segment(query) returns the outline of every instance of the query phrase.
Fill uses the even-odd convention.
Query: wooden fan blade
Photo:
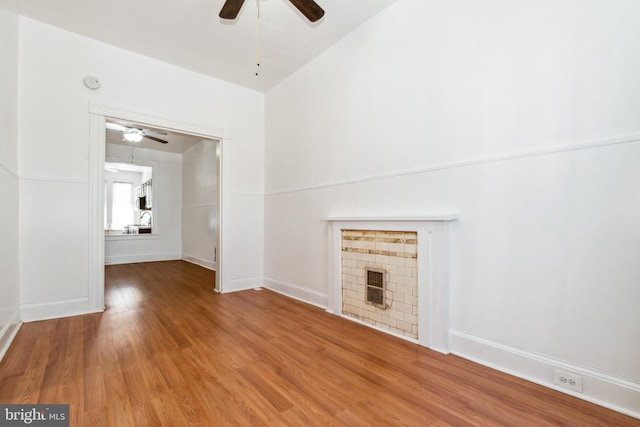
[[[325,12],[314,0],[289,0],[310,22],[315,22],[322,18]]]
[[[169,142],[155,137],[151,136],[145,134],[144,137],[151,140],[164,144],[166,144]]]
[[[245,0],[226,0],[226,1],[221,10],[218,16],[223,19],[227,19],[232,20],[236,18]]]

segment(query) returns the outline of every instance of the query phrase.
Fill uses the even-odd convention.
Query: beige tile
[[[411,333],[412,331],[412,325],[409,323],[402,320],[397,320],[396,323],[395,327],[396,327],[401,330],[404,331]]]
[[[399,318],[406,319],[405,315],[407,314],[412,315],[412,306],[408,304],[401,302],[397,302],[396,305],[396,309],[399,315]]]
[[[406,259],[399,257],[390,257],[390,263],[399,267],[404,266],[404,260]]]
[[[401,264],[404,266],[405,266],[409,268],[413,268],[417,266],[417,260],[413,258],[402,258],[403,263]]]
[[[376,242],[375,244],[375,248],[376,250],[385,251],[389,251],[390,249],[390,244],[386,242]]]
[[[357,267],[357,260],[348,258],[343,258],[342,263],[343,268],[346,267],[358,268]]]
[[[390,261],[391,257],[382,255],[375,255],[375,262],[381,265],[385,265],[390,263]]]
[[[409,323],[413,325],[417,325],[418,321],[417,316],[410,314],[406,314],[405,312],[404,316],[404,320]]]
[[[362,241],[362,247],[363,249],[374,250],[376,249],[376,242],[372,241]]]
[[[401,243],[390,243],[389,246],[389,250],[395,252],[404,252],[404,247],[405,245]]]
[[[398,300],[404,301],[404,296],[407,295],[411,295],[412,292],[410,287],[405,284],[400,283],[396,283],[396,292],[399,296]]]
[[[390,330],[390,326],[388,324],[379,322],[375,322],[375,326],[379,327],[381,329],[389,331]]]

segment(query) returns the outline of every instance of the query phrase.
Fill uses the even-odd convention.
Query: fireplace
[[[450,223],[458,218],[455,214],[412,217],[333,217],[325,218],[329,223],[329,272],[330,282],[328,311],[333,313],[444,353],[449,352],[449,235]]]
[[[417,340],[418,330],[417,231],[357,230],[343,229],[341,233],[342,307],[342,314],[388,331]]]

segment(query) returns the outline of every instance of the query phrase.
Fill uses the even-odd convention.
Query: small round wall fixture
[[[98,79],[94,76],[85,76],[84,81],[84,85],[88,88],[92,90],[96,90],[100,87],[100,83]]]

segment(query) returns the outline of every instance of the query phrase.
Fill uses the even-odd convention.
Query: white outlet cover
[[[553,369],[553,383],[558,386],[572,390],[576,392],[583,393],[583,388],[582,377],[578,374],[558,369]]]

